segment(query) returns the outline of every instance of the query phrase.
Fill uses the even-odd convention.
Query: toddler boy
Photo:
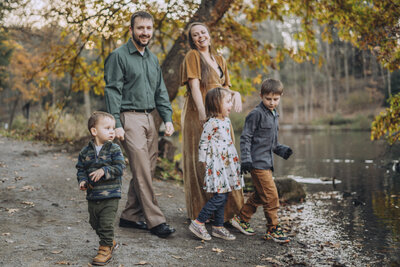
[[[118,207],[119,200],[121,197],[121,178],[125,167],[124,158],[120,148],[117,144],[112,143],[115,136],[115,120],[113,116],[105,112],[95,111],[88,120],[88,128],[93,138],[79,153],[78,162],[76,166],[77,170],[77,177],[80,190],[87,190],[88,209],[90,218],[89,221],[92,227],[96,232],[100,239],[99,244],[98,254],[93,260],[93,265],[105,265],[111,260],[113,249],[117,246],[114,237],[114,223]]]
[[[263,206],[265,217],[267,220],[267,229],[263,239],[272,239],[276,242],[285,243],[290,241],[283,232],[278,222],[279,197],[275,183],[272,176],[273,168],[273,152],[287,160],[293,152],[290,147],[278,144],[278,114],[276,110],[283,92],[283,85],[279,80],[267,79],[262,83],[260,95],[262,102],[248,114],[245,121],[245,125],[240,139],[241,159],[241,169],[244,174],[250,172],[255,190],[248,199],[242,208],[239,214],[231,220],[231,224],[243,233],[249,235],[255,235],[254,230],[250,227],[249,220],[256,211],[258,206]]]

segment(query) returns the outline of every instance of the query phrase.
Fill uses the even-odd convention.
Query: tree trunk
[[[84,104],[85,114],[87,118],[89,118],[91,114],[91,109],[90,94],[88,90],[85,90],[84,93]]]
[[[348,97],[350,89],[349,74],[348,62],[347,53],[348,46],[346,42],[345,44],[344,49],[344,63],[345,81],[345,96]]]
[[[387,76],[388,92],[388,97],[391,97],[392,96],[391,87],[391,73],[389,69],[387,69]]]
[[[8,130],[11,131],[12,127],[12,125],[14,118],[17,106],[20,99],[20,97],[21,96],[17,95],[14,101],[10,116],[9,121],[9,125]]]
[[[297,126],[298,122],[298,106],[299,104],[298,99],[299,99],[298,95],[298,91],[297,74],[298,76],[297,69],[297,64],[294,60],[292,64],[293,66],[293,73],[294,81],[293,85],[294,95],[294,100],[296,101],[293,101],[294,105],[293,116],[293,125],[296,126]]]
[[[311,71],[310,72],[310,84],[311,88],[309,89],[311,90],[310,97],[309,106],[310,104],[309,113],[310,111],[310,115],[309,117],[311,121],[313,118],[314,101],[315,95],[314,77],[317,71],[317,65],[314,65]]]
[[[333,86],[332,82],[331,65],[330,50],[330,46],[328,42],[325,42],[326,46],[326,61],[324,65],[325,71],[327,77],[328,95],[328,110],[329,112],[333,112]]]
[[[363,78],[366,79],[367,75],[366,61],[365,50],[362,50],[362,60],[363,74]]]

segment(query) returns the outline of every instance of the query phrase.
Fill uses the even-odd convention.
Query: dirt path
[[[11,140],[0,136],[0,144],[2,148],[0,155],[0,266],[59,266],[64,264],[75,266],[88,266],[98,247],[98,239],[88,222],[87,205],[84,194],[78,190],[75,173],[76,153],[70,154],[58,148],[36,143]],[[257,232],[257,236],[247,237],[232,229],[237,238],[235,241],[225,241],[214,238],[212,241],[202,242],[192,236],[187,229],[187,223],[183,187],[174,183],[153,181],[158,201],[167,218],[168,223],[178,230],[174,235],[166,239],[161,239],[144,231],[116,227],[116,237],[119,247],[115,252],[114,259],[108,266],[133,266],[137,265],[168,266],[300,266],[309,265],[307,253],[312,253],[304,241],[299,241],[294,235],[289,245],[280,245],[270,241],[265,241],[261,239],[264,229],[261,208],[252,222]],[[297,221],[295,212],[300,206],[283,207],[282,219],[286,216],[289,228]],[[124,207],[130,174],[126,171],[123,181],[123,198],[120,202],[119,214]],[[327,257],[321,257],[321,264],[332,265],[335,261]],[[298,230],[292,229],[292,236]]]

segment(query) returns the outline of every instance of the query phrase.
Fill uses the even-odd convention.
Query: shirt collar
[[[128,49],[130,54],[132,54],[136,53],[141,54],[134,44],[132,38],[130,38],[127,43]],[[146,46],[145,49],[143,56],[145,55],[148,48]]]
[[[276,112],[273,112],[266,107],[265,106],[261,100],[261,103],[259,105],[261,109],[265,112],[269,112],[274,116],[279,117],[279,114],[276,109],[274,111]]]

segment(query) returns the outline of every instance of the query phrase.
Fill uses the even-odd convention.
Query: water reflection
[[[295,154],[287,161],[275,156],[275,177],[282,177],[288,176],[315,179],[325,178],[330,179],[334,178],[341,181],[340,183],[330,183],[304,184],[308,194],[317,202],[304,204],[304,211],[300,214],[291,214],[301,218],[301,224],[315,230],[314,236],[309,236],[310,232],[306,230],[300,238],[328,242],[340,241],[342,245],[339,249],[343,255],[351,265],[359,263],[383,265],[393,265],[400,264],[400,189],[400,175],[392,170],[393,162],[400,159],[400,146],[390,147],[383,141],[371,142],[369,132],[299,132],[281,131],[279,142],[291,146]],[[235,133],[236,145],[239,152],[239,141],[240,133]],[[335,196],[328,199],[321,198],[321,193]],[[314,264],[318,265],[318,253],[314,253],[315,260]],[[346,243],[350,244],[349,249],[345,250]],[[177,137],[175,144],[180,145]],[[357,259],[364,256],[363,260]]]
[[[332,202],[329,207],[340,218],[337,222],[346,233],[342,234],[352,240],[359,240],[364,249],[373,251],[394,258],[388,262],[399,262],[398,253],[400,246],[400,175],[392,170],[393,161],[400,159],[400,147],[389,148],[384,142],[370,142],[368,132],[335,132],[331,133],[321,132],[306,133],[290,132],[280,132],[280,142],[291,146],[295,153],[291,159],[287,161],[276,158],[275,176],[287,176],[291,175],[310,178],[330,177],[340,180],[341,184],[329,185],[316,185],[304,184],[309,193],[336,191],[343,196],[342,200]]]

